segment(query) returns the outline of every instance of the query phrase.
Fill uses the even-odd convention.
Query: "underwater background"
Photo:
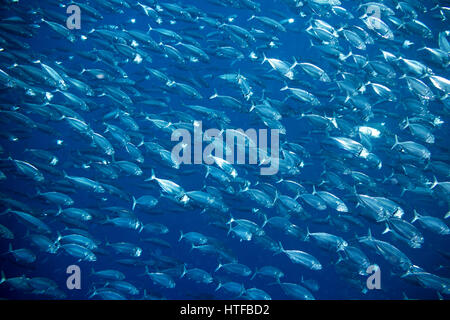
[[[418,249],[389,232],[384,234],[389,218],[374,221],[355,193],[391,199],[405,212],[400,218],[411,223],[415,210],[421,214],[436,217],[447,223],[449,192],[445,185],[433,185],[434,177],[440,182],[448,180],[448,110],[443,91],[434,87],[427,77],[408,74],[394,62],[386,62],[380,50],[388,51],[396,56],[419,61],[441,77],[448,78],[448,66],[427,59],[419,48],[439,48],[438,35],[448,29],[446,10],[433,8],[447,5],[436,1],[405,1],[432,32],[432,37],[425,36],[415,29],[396,26],[414,18],[395,1],[377,2],[392,8],[399,22],[382,10],[382,19],[394,32],[395,40],[384,39],[364,25],[362,1],[265,1],[168,1],[80,1],[82,28],[63,31],[74,37],[73,42],[40,19],[66,27],[68,1],[23,1],[2,3],[0,29],[0,69],[24,85],[2,75],[0,129],[1,170],[5,176],[0,182],[0,223],[14,233],[14,238],[2,237],[0,241],[0,268],[6,277],[0,287],[0,297],[8,299],[91,299],[122,297],[130,299],[244,299],[252,296],[216,289],[219,283],[236,282],[244,287],[261,289],[273,299],[297,299],[301,296],[291,295],[273,278],[261,276],[252,277],[216,269],[219,263],[239,262],[253,271],[267,265],[275,266],[284,272],[281,282],[302,285],[317,299],[435,299],[448,297],[449,257],[448,234],[439,234],[413,222],[425,239]],[[257,165],[233,165],[241,181],[226,183],[206,177],[206,165],[182,164],[176,169],[151,146],[147,148],[143,142],[156,143],[169,152],[176,143],[170,140],[170,130],[192,126],[193,120],[202,121],[204,130],[209,128],[274,129],[280,123],[286,132],[280,135],[281,148],[292,152],[294,174],[281,172],[274,176],[261,176]],[[345,249],[325,249],[307,237],[308,232],[322,232],[342,237],[348,245],[360,248],[371,263],[378,265],[381,272],[381,289],[366,290],[366,275],[347,267]],[[43,234],[53,242],[60,235],[72,234],[75,229],[85,230],[97,243],[96,261],[83,261],[60,248],[51,254],[30,241],[30,234]],[[410,259],[411,264],[439,277],[438,284],[405,275],[407,270],[398,270],[380,246],[365,246],[360,240],[370,229],[375,238],[393,245]],[[226,208],[222,211],[192,200],[183,205],[179,197],[167,194],[155,180],[147,181],[153,170],[157,178],[171,180],[188,192],[214,186],[214,197],[219,193]],[[313,207],[282,185],[281,178],[302,184],[309,195],[314,188],[334,194],[345,202],[349,212],[338,212],[329,206],[323,211]],[[267,224],[262,229],[270,239],[259,239],[255,234],[249,241],[230,231],[229,217],[254,221],[261,228],[265,218],[284,216],[299,229],[292,230]],[[324,20],[336,30],[356,25],[366,30],[373,41],[364,51],[354,48],[339,30],[328,42],[312,19]],[[111,269],[119,271],[140,293],[133,295],[114,289],[121,296],[92,294],[112,281],[92,274],[92,268],[96,271]],[[76,129],[60,116],[66,113],[47,104],[62,105],[78,113],[90,129],[108,139],[115,151],[113,158],[88,136],[92,133]],[[316,64],[328,74],[330,81],[319,81],[295,66],[294,79],[290,79],[267,60],[262,65],[263,55],[291,64],[295,61]],[[380,160],[375,165],[353,153],[325,142],[329,137],[347,137],[357,141]],[[302,250],[315,257],[322,265],[321,270],[313,270],[290,259],[266,243],[279,244],[286,249]],[[247,187],[261,190],[274,200],[280,194],[288,195],[302,206],[302,212],[292,212],[278,201],[266,206],[246,192]],[[180,231],[202,233],[224,254],[202,253],[187,241],[179,241]],[[396,134],[400,142],[412,140],[427,147],[431,154],[429,159],[417,159],[398,148],[391,149]],[[121,127],[144,157],[144,161],[137,161],[117,138],[106,130],[105,123]],[[157,223],[167,227],[168,232],[147,232],[107,222],[116,217],[136,219],[143,225]],[[407,117],[423,124],[435,137],[434,143],[427,143],[402,126]],[[42,277],[54,280],[59,290],[36,288],[25,280],[16,289],[7,279],[23,276],[27,279]],[[65,176],[64,172],[71,177],[85,177],[120,190],[99,193],[79,186]],[[419,78],[432,89],[434,99],[421,97],[399,77],[404,74]],[[158,46],[154,48],[125,32],[134,29],[146,34],[150,26],[178,32],[182,39],[153,30],[148,33]],[[396,73],[393,77],[370,66],[359,67],[348,52],[390,65]],[[184,83],[194,88],[201,97],[192,97],[155,77],[147,68],[158,70],[177,83]],[[188,269],[201,268],[212,275],[213,283],[202,283],[181,275],[184,263]],[[294,97],[286,100],[288,90],[279,91],[286,85],[290,88],[302,88],[318,98],[320,106]],[[81,289],[68,290],[66,286],[68,265],[79,265],[81,272]],[[74,205],[63,206],[45,200],[39,193],[57,191],[72,197]],[[49,226],[51,233],[42,233],[15,214],[14,210],[27,212]],[[83,208],[93,216],[88,222],[57,213],[59,207]],[[142,255],[133,257],[113,250],[109,244],[128,242],[142,249]],[[268,105],[283,117],[275,121],[265,114],[250,110],[252,105],[260,105],[265,98],[274,99]],[[55,69],[69,86],[65,91],[44,79],[52,78],[37,60]],[[146,273],[145,265],[152,272],[166,273],[175,281],[176,287],[166,287],[153,281]],[[22,172],[14,159],[29,162],[44,174],[44,182]],[[36,255],[36,261],[29,263],[19,262],[9,248],[26,248]],[[159,200],[155,207],[146,209],[138,204],[132,211],[132,196],[136,198],[149,194]],[[239,84],[219,78],[224,74],[243,75],[250,86],[250,95]],[[254,19],[247,21],[253,15],[283,21],[284,33]],[[382,84],[392,90],[397,100],[391,101],[374,91],[369,82]],[[130,174],[113,163],[122,160],[137,164],[143,172],[138,175]],[[177,43],[190,43],[202,49],[210,57],[206,62]],[[357,126],[369,126],[381,130],[381,138],[363,137]],[[54,166],[28,149],[46,150],[59,159]],[[209,99],[215,92],[238,99],[241,107],[236,109],[225,100]],[[92,88],[93,94],[88,96],[68,81],[71,76]],[[364,172],[373,184],[368,185],[351,179],[350,171]],[[367,96],[370,110],[364,109],[347,98],[361,95]],[[214,116],[197,113],[185,105],[200,105],[218,112]],[[219,56],[218,47],[234,47],[243,56]],[[70,92],[86,102],[89,111],[64,96],[61,91]],[[254,33],[254,40],[221,24],[235,25]],[[91,163],[108,164],[117,177],[108,176]],[[342,56],[333,56],[316,47],[338,48]],[[181,63],[170,48],[162,48],[165,44],[176,48],[184,59]],[[337,6],[345,8],[353,17],[337,15]],[[409,107],[406,99],[414,99],[422,109]],[[315,37],[304,30],[311,25],[318,29]],[[140,128],[134,129],[126,122],[129,115]],[[82,3],[94,8],[101,18],[83,8]],[[343,179],[341,186],[329,176],[330,172]],[[104,79],[95,72],[82,70],[103,70],[108,76]],[[200,20],[198,16],[211,17],[217,24]],[[423,187],[422,193],[401,190]],[[143,5],[153,8],[155,13],[146,14]],[[323,116],[315,122],[304,115]],[[142,50],[140,63],[133,48]],[[24,114],[29,122],[8,112]],[[304,149],[287,146],[285,142],[298,144]],[[26,71],[19,66],[33,66],[36,70]],[[37,70],[42,73],[42,79],[31,74]],[[344,219],[341,215],[351,215],[358,220]],[[429,164],[439,160],[439,170]],[[115,36],[98,32],[109,29]],[[120,99],[123,92],[132,102]],[[20,17],[23,21],[8,21],[12,17]],[[405,47],[405,39],[415,43]],[[328,119],[336,118],[337,127]],[[220,111],[230,119],[225,122]]]

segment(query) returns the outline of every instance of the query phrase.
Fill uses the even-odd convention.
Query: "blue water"
[[[301,277],[317,280],[320,290],[312,293],[316,299],[402,299],[404,292],[410,298],[437,299],[436,292],[410,283],[391,273],[392,267],[380,256],[362,247],[371,262],[380,266],[382,289],[361,293],[361,288],[353,286],[337,275],[334,264],[339,256],[319,248],[311,242],[304,242],[275,229],[266,231],[272,239],[282,242],[285,249],[299,249],[312,254],[323,264],[323,271],[313,271],[292,263],[285,254],[275,255],[253,242],[242,241],[227,234],[227,229],[213,226],[208,213],[198,209],[182,210],[162,198],[152,214],[135,211],[141,223],[159,222],[169,227],[169,234],[158,236],[171,244],[171,248],[158,247],[141,241],[137,231],[89,222],[89,233],[102,242],[131,242],[143,248],[143,261],[155,253],[177,259],[181,263],[187,263],[188,268],[198,267],[212,273],[216,279],[222,278],[243,283],[246,288],[256,287],[265,291],[274,299],[290,299],[273,280],[258,277],[252,280],[213,271],[217,266],[217,258],[191,250],[187,242],[178,242],[179,231],[196,231],[219,240],[242,263],[254,270],[264,265],[278,266],[285,274],[283,282],[300,283]],[[43,253],[33,248],[39,259],[31,266],[20,266],[5,255],[0,256],[0,268],[7,276],[48,277],[56,282],[69,299],[87,299],[96,280],[90,274],[91,270],[114,269],[122,271],[126,276],[126,280],[140,289],[141,294],[133,298],[142,298],[143,290],[152,295],[169,299],[229,299],[233,297],[221,290],[214,291],[217,284],[198,284],[186,278],[177,279],[175,289],[167,289],[154,284],[144,273],[144,268],[117,264],[116,259],[127,257],[116,255],[106,247],[107,254],[97,254],[97,262],[80,262],[61,250],[56,254]],[[284,85],[279,79],[267,80],[262,77],[274,73],[266,62],[261,70],[259,62],[248,60],[248,55],[254,48],[242,49],[246,58],[230,65],[230,61],[210,55],[210,63],[187,64],[184,72],[168,59],[150,52],[153,62],[148,65],[186,83],[186,78],[212,75],[197,89],[204,98],[198,101],[188,100],[187,104],[197,104],[226,111],[234,128],[266,128],[260,123],[255,122],[251,116],[223,108],[214,100],[207,99],[216,90],[222,95],[238,96],[237,90],[216,76],[233,71],[258,77],[262,70],[261,80],[265,87],[265,94],[271,98],[283,100],[286,94],[278,90]],[[105,18],[92,23],[81,18],[81,30],[71,30],[78,38],[73,44],[62,38],[42,23],[32,38],[19,39],[30,44],[29,57],[51,64],[58,61],[67,69],[78,70],[103,67],[76,55],[80,52],[95,48],[88,31],[109,24],[144,31],[157,25],[139,11],[127,8],[123,14],[110,13],[90,2]],[[50,150],[59,158],[58,170],[64,169],[69,175],[96,178],[91,171],[74,167],[72,152],[88,149],[86,141],[77,137],[65,122],[48,122],[58,133],[49,135],[35,129],[18,135],[19,139],[13,142],[0,138],[4,158],[10,155],[15,159],[26,160],[29,155],[23,150],[30,148]],[[350,224],[350,230],[343,231],[329,224],[292,220],[303,229],[308,225],[311,232],[326,232],[339,235],[352,244],[356,243],[355,236],[365,235],[369,226],[376,238],[390,242],[407,255],[415,265],[443,277],[449,277],[448,262],[437,250],[448,252],[448,238],[421,229],[426,241],[421,249],[414,249],[385,235],[381,235],[385,225],[366,222],[363,228]],[[200,190],[205,184],[203,167],[183,164],[179,170],[168,169],[147,155],[141,168],[145,173],[139,177],[123,176],[107,182],[136,197],[148,194],[158,197],[161,189],[153,182],[144,183],[143,179],[149,177],[153,167],[157,177],[171,179],[188,191]],[[304,32],[294,32],[289,29],[286,33],[277,32],[279,48],[263,50],[268,56],[291,62],[294,56],[300,61],[314,62],[332,73],[333,67],[322,59],[319,51],[311,48],[308,35]],[[16,174],[14,170],[4,171],[8,178],[0,183],[1,193],[27,204],[37,212],[57,208],[35,198],[37,184]],[[442,218],[448,210],[445,199],[435,200],[405,193],[400,204],[405,211],[405,220],[411,221],[414,207],[420,212]],[[130,203],[113,196],[79,190],[70,195],[75,202],[75,207],[96,209],[117,206],[132,208]],[[312,128],[306,120],[293,117],[283,117],[282,123],[286,128],[286,140],[303,144],[311,154],[318,150],[317,141],[307,139]],[[257,25],[248,20],[251,10],[215,6],[207,1],[182,1],[183,5],[194,5],[203,12],[219,14],[224,17],[236,15],[233,23],[248,29]],[[26,237],[27,230],[13,215],[0,215],[0,222],[15,233],[14,241],[0,240],[0,252],[7,252],[9,243],[15,248],[31,247]],[[300,18],[282,1],[261,1],[261,11],[257,14],[281,20],[274,10],[286,17],[295,17],[296,23],[289,27],[303,30],[308,18]],[[320,183],[321,159],[305,159],[307,165],[295,179],[312,191],[312,184]],[[437,33],[449,26],[427,14],[419,14],[419,19],[433,31],[434,39],[421,39],[413,34],[406,37],[412,41],[431,47],[437,47]],[[93,101],[105,105],[89,112],[80,112],[95,132],[104,133],[102,117],[111,108],[105,99],[93,97]],[[224,196],[234,218],[249,219],[261,225],[263,220],[253,213],[236,209],[254,205],[251,201]],[[142,79],[142,65],[128,63],[121,66],[131,79],[136,80],[135,90],[152,90],[157,82]],[[82,273],[82,290],[66,290],[66,267],[73,264],[79,265]],[[436,132],[436,144],[427,146],[432,153],[448,158],[439,145],[445,146],[445,137],[448,132],[448,113],[440,118],[446,123]],[[0,285],[0,297],[12,299],[47,299],[42,295],[34,295]],[[182,95],[154,90],[154,98],[168,98],[171,110],[184,110],[182,103],[186,103]],[[4,88],[0,95],[1,103],[19,106],[25,97],[16,91]],[[401,190],[396,186],[382,184],[374,194],[399,200]],[[182,33],[193,25],[182,21],[171,24],[166,17],[160,26]],[[166,147],[174,145],[167,134],[160,134],[153,128],[152,136],[146,142],[154,138]],[[364,172],[375,179],[381,179],[392,172],[387,166],[380,170],[369,169]],[[42,1],[41,7],[66,16],[65,9],[50,1]],[[62,230],[65,226],[59,219],[49,216],[44,219],[53,230]],[[422,59],[416,51],[418,44],[410,49],[402,49],[399,44],[398,50],[410,59]],[[398,129],[398,119],[388,119],[385,125],[401,135],[401,141],[406,140],[407,135]],[[304,205],[314,217],[323,218],[336,213],[331,210],[317,211]],[[312,85],[316,94],[335,86],[314,81]],[[406,86],[392,83],[400,100],[408,95]],[[379,47],[376,42],[363,53],[372,58],[379,55]],[[338,17],[331,16],[321,18],[337,28],[344,22]],[[389,162],[393,154],[373,149],[382,162]],[[130,158],[123,148],[116,147],[116,159]],[[342,199],[351,198],[347,191],[328,190]],[[258,175],[244,176],[253,183],[269,180]],[[2,127],[2,133],[20,129],[13,123]],[[21,13],[32,2],[21,1],[16,6]],[[193,115],[202,121],[204,130],[215,125],[211,122]],[[65,103],[60,94],[54,93],[53,103]],[[262,87],[254,85],[254,97],[262,96]],[[355,5],[353,1],[344,1],[342,6],[350,10]],[[443,108],[438,102],[430,102],[429,110]],[[351,211],[356,211],[354,201],[345,200]],[[269,217],[276,214],[275,209],[262,209]],[[14,15],[14,11],[1,11],[2,18]],[[334,104],[324,98],[319,99],[329,108]],[[158,108],[148,107],[146,112],[158,114]],[[41,118],[30,113],[30,119],[42,122]],[[204,39],[198,40],[205,49],[209,43]],[[390,104],[394,113],[405,112]],[[64,141],[62,148],[56,145],[57,138]],[[317,114],[332,116],[325,109]],[[442,71],[437,74],[448,78],[448,72]],[[302,80],[310,81],[306,75],[299,73]],[[82,42],[79,35],[86,35],[88,39]],[[351,22],[363,26],[361,22],[356,19]],[[3,68],[9,64],[5,61],[0,61]],[[359,281],[365,282],[366,277],[359,276]],[[57,178],[43,173],[50,180]],[[237,166],[238,172],[244,172],[242,167]],[[157,34],[151,35],[159,43]],[[350,48],[346,43],[344,53]],[[135,17],[135,24],[128,23]]]

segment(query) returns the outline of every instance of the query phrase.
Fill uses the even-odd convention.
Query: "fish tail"
[[[294,63],[292,65],[289,69],[291,70],[295,68],[299,63],[298,63],[296,58],[294,55],[293,60],[294,58]]]
[[[367,236],[357,237],[357,238],[359,242],[367,240],[373,240],[372,233],[371,234],[371,230],[369,227],[368,231]]]
[[[54,245],[59,245],[59,243],[62,237],[59,231],[57,231],[57,238],[54,243]]]
[[[210,100],[218,97],[218,94],[216,89],[214,87],[214,94],[209,97]]]
[[[275,255],[285,252],[285,251],[281,242],[280,240],[278,243],[279,245],[279,249],[278,247],[277,252],[274,253],[274,255]]]
[[[304,239],[304,241],[309,241],[310,237],[310,234],[309,227],[305,228],[307,229],[306,235]]]
[[[151,170],[151,177],[149,179],[150,181],[155,179],[156,178],[155,173],[153,167]]]
[[[251,101],[252,106],[250,107],[249,112],[251,112],[255,109],[255,105],[253,101]]]
[[[404,197],[402,196],[404,195],[407,190],[408,192],[408,189],[404,187],[403,186],[400,194],[400,197]]]
[[[437,179],[434,175],[433,178],[433,182],[430,188],[430,189],[434,189],[439,183],[437,180]]]
[[[253,280],[256,276],[258,273],[258,269],[256,268],[254,273],[250,279],[251,280]]]
[[[180,274],[180,278],[183,278],[186,273],[187,273],[186,264],[185,262],[183,265],[183,271],[181,275]]]
[[[391,147],[391,151],[393,149],[398,145],[399,145],[398,137],[399,136],[395,135],[395,142],[393,146]]]
[[[384,231],[383,230],[382,234],[385,234],[391,231],[391,229],[390,229],[388,224],[386,222],[386,227]]]
[[[132,201],[133,201],[132,206],[132,210],[133,212],[136,206],[136,202],[137,204],[136,199],[133,195],[132,197]]]
[[[410,118],[406,117],[406,122],[402,129],[403,130],[409,127],[410,123],[409,124],[409,119]]]
[[[261,64],[263,64],[268,60],[266,56],[265,55],[264,51],[263,53],[263,60]]]
[[[206,170],[205,179],[209,176],[210,172],[210,170],[209,166],[206,166]]]
[[[0,284],[4,283],[6,281],[6,277],[4,272],[2,269],[0,272],[1,273]]]
[[[261,214],[263,215],[264,221],[261,227],[261,229],[264,228],[268,221],[267,217],[265,213]]]
[[[412,220],[411,219],[411,223],[413,223],[421,217],[419,213],[414,209],[414,216]]]
[[[214,271],[215,272],[217,272],[219,270],[221,270],[219,269],[223,266],[222,265],[220,262],[217,267]]]
[[[227,237],[233,230],[231,222],[229,225],[229,229],[227,233]]]

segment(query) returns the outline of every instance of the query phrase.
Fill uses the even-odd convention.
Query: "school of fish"
[[[0,245],[0,298],[71,299],[75,291],[66,289],[67,265],[80,265],[85,299],[129,299],[218,298],[260,300],[279,299],[448,298],[450,293],[449,207],[450,203],[450,145],[447,140],[450,105],[450,83],[448,69],[450,62],[450,9],[444,1],[426,0],[385,1],[315,0],[214,0],[192,1],[148,0],[6,1],[0,5]],[[181,164],[172,157],[172,134],[180,128],[192,132],[201,120],[204,129],[233,130],[253,128],[280,130],[279,169],[275,175],[259,175],[259,168],[273,161],[275,155],[261,154],[257,164],[236,164],[213,155],[209,164]],[[79,29],[68,28],[69,5],[77,6],[81,12]],[[368,289],[367,280],[378,268],[381,273],[381,291]],[[215,146],[229,153],[228,141],[212,139]],[[255,142],[242,132],[245,146]],[[339,283],[341,287],[329,288],[328,281]]]

